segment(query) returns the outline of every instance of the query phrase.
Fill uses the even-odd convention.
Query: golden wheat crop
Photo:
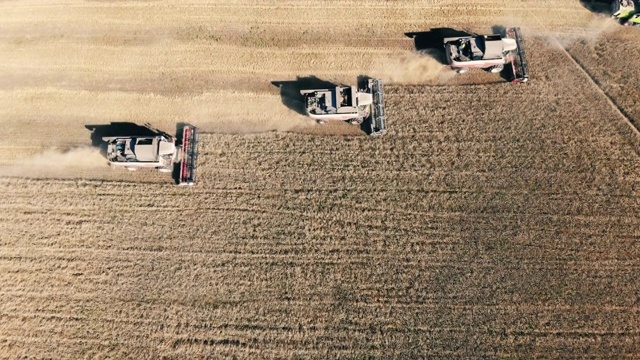
[[[445,358],[584,357],[634,358],[640,356],[640,217],[640,139],[630,125],[640,114],[632,86],[637,72],[615,48],[620,41],[637,53],[640,31],[619,28],[572,0],[467,0],[463,1],[295,0],[122,1],[0,1],[0,358]],[[198,184],[190,188],[174,187],[165,173],[110,171],[84,126],[113,121],[147,122],[171,132],[180,121],[201,127]],[[518,87],[481,71],[454,76],[433,57],[413,53],[413,43],[402,33],[442,26],[486,32],[496,25],[521,25],[524,31],[531,72],[530,84]],[[288,81],[311,75],[330,81],[353,83],[360,74],[385,79],[389,134],[374,140],[346,123],[319,127],[288,106],[273,81]]]

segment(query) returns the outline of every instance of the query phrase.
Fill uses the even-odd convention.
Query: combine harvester
[[[143,168],[153,168],[163,172],[172,172],[177,168],[177,177],[176,181],[178,185],[193,185],[195,181],[195,176],[197,156],[197,129],[192,126],[185,126],[182,130],[182,135],[180,140],[156,130],[156,135],[140,136],[108,136],[101,139],[107,143],[107,158],[112,168],[122,168],[133,171]]]
[[[364,89],[357,89],[356,86],[343,86],[339,85],[334,88],[301,90],[300,92],[303,96],[307,115],[316,120],[317,123],[323,124],[329,121],[344,121],[358,125],[363,124],[366,120],[370,127],[368,134],[374,136],[382,135],[386,133],[385,112],[384,105],[382,80],[377,79],[368,79]]]
[[[613,14],[612,17],[622,24],[628,26],[640,26],[640,4],[638,4],[638,0],[613,0],[612,5],[612,10]]]
[[[583,0],[582,2],[589,8],[595,11],[600,12],[610,11],[612,18],[616,20],[619,23],[626,26],[640,26],[640,0]]]
[[[449,65],[459,73],[464,73],[473,68],[479,68],[486,69],[493,73],[499,73],[503,71],[505,64],[510,64],[512,69],[512,75],[510,71],[511,82],[518,83],[523,83],[528,81],[528,66],[526,61],[522,38],[519,27],[505,28],[505,35],[503,38],[500,34],[484,35],[475,35],[456,37],[448,37],[443,39],[444,43],[446,58]]]

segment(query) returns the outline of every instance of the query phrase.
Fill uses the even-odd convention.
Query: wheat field
[[[639,29],[625,28],[572,0],[398,0],[327,0],[55,1],[0,1],[0,260],[0,358],[232,358],[245,359],[268,358],[640,358],[640,148],[638,91],[633,89],[640,46]],[[181,121],[200,127],[198,182],[193,188],[175,187],[166,173],[113,171],[93,143],[87,125],[119,122],[147,123],[171,133]],[[444,27],[488,33],[496,26],[521,26],[531,70],[530,83],[519,87],[481,70],[454,76],[433,55],[416,53],[413,41],[403,33]],[[384,137],[371,138],[349,124],[316,125],[291,106],[276,83],[312,76],[331,82],[353,84],[359,75],[383,78],[389,129]]]

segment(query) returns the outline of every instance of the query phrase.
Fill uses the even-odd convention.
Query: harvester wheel
[[[354,119],[350,119],[349,122],[350,124],[357,125],[362,124],[363,120],[362,118],[352,118]]]
[[[502,71],[503,71],[504,67],[503,65],[495,65],[491,67],[490,66],[489,71],[492,73],[498,73]]]

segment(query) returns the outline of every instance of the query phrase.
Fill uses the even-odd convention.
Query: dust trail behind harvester
[[[444,83],[455,75],[456,73],[436,58],[441,55],[434,53],[408,51],[382,59],[372,68],[370,73],[372,77],[380,78],[391,84],[403,84],[407,85],[426,84],[439,84]]]
[[[9,177],[68,177],[79,172],[89,171],[93,171],[101,168],[106,170],[107,166],[106,159],[101,155],[98,148],[88,147],[79,147],[65,150],[55,148],[51,148],[30,158],[25,159],[14,165],[2,168],[0,168],[0,176]]]
[[[586,24],[584,28],[577,29],[570,31],[555,31],[549,28],[545,29],[527,27],[522,29],[526,37],[535,37],[547,40],[547,43],[553,46],[560,45],[567,47],[577,42],[584,42],[593,44],[599,39],[604,36],[608,36],[616,31],[620,31],[622,27],[614,20],[603,15],[597,15]]]
[[[592,14],[592,16],[584,16],[580,18],[582,22],[580,26],[567,27],[561,26],[560,28],[549,22],[555,18],[553,17],[549,20],[529,7],[525,6],[527,17],[519,16],[511,16],[499,19],[498,23],[510,26],[516,26],[520,27],[526,37],[535,37],[547,39],[550,44],[555,45],[559,43],[563,46],[568,46],[573,43],[579,41],[595,42],[598,38],[619,30],[620,26],[616,21],[606,14]],[[583,12],[588,15],[585,9],[579,8],[576,13]]]
[[[190,98],[186,101],[188,112],[186,120],[199,127],[200,131],[231,134],[240,134],[257,133],[273,131],[287,131],[297,127],[311,124],[310,120],[281,104],[282,100],[280,95],[267,94],[254,92],[237,92],[227,92],[207,93]]]
[[[603,15],[597,15],[590,21],[581,33],[571,34],[549,34],[549,36],[554,36],[562,45],[566,47],[578,41],[585,41],[589,43],[594,43],[603,36],[606,36],[621,29],[621,26],[615,20]]]

